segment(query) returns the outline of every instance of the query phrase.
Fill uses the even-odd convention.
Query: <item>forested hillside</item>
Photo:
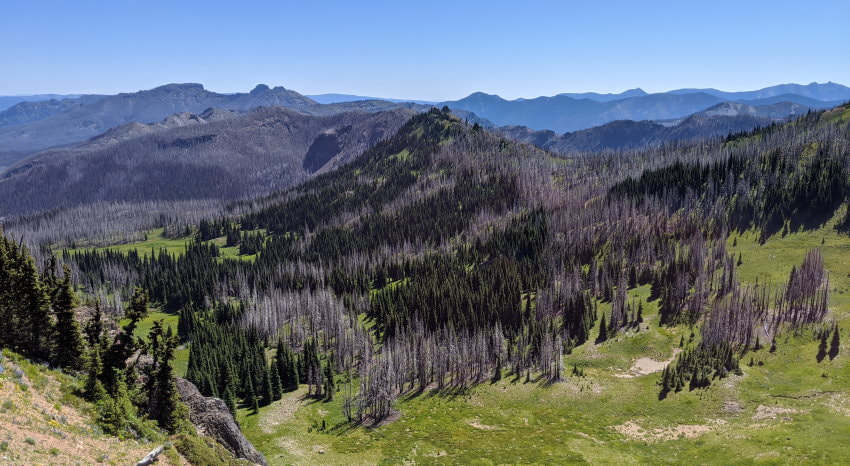
[[[286,191],[242,205],[245,215],[207,219],[188,231],[182,253],[108,249],[62,252],[62,261],[72,265],[74,276],[90,293],[129,295],[139,285],[167,312],[179,314],[178,338],[191,344],[187,377],[205,394],[223,398],[257,443],[282,461],[318,461],[308,442],[327,443],[330,462],[369,458],[534,461],[533,452],[509,446],[517,432],[533,429],[559,446],[535,461],[570,461],[605,458],[600,443],[640,462],[661,451],[677,463],[693,448],[704,453],[729,436],[742,436],[742,452],[764,440],[753,419],[788,437],[804,458],[807,435],[791,440],[790,434],[814,426],[803,413],[822,416],[825,408],[838,431],[850,429],[844,408],[842,339],[845,335],[848,265],[839,252],[847,246],[850,109],[841,107],[715,142],[579,158],[556,157],[530,145],[507,141],[438,109],[413,117],[394,134],[346,165]],[[447,439],[444,447],[421,440],[446,429],[481,440],[472,450]],[[822,460],[847,459],[844,449],[824,445],[833,435],[816,440]],[[759,386],[766,370],[783,381],[778,391]],[[274,420],[284,408],[299,412],[289,421]],[[392,432],[407,440],[385,443],[379,432]],[[467,414],[455,419],[438,402]],[[373,435],[351,427],[383,426]],[[608,402],[620,407],[628,418],[609,412]],[[570,441],[565,447],[555,441],[559,429]],[[398,434],[406,428],[426,437]]]

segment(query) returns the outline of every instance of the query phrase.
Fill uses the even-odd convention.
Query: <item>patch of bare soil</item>
[[[487,425],[480,423],[477,419],[468,422],[469,425],[477,429],[482,430],[488,431],[497,430],[498,428],[494,426]]]
[[[675,426],[649,429],[644,428],[634,421],[628,421],[621,425],[613,426],[616,431],[621,434],[632,440],[651,442],[670,441],[684,438],[689,439],[698,437],[709,432],[715,431],[726,424],[726,421],[719,419],[710,419],[707,424],[688,425],[680,424]]]
[[[727,413],[741,413],[744,409],[740,403],[735,401],[726,401],[723,406],[723,411]]]
[[[260,414],[258,425],[263,432],[269,434],[273,434],[276,430],[277,426],[293,418],[298,408],[304,405],[304,396],[306,393],[306,388],[302,388],[284,395],[281,400],[275,402],[267,409]]]
[[[651,358],[645,357],[637,359],[626,373],[615,374],[616,377],[625,378],[633,378],[650,374],[662,371],[665,368],[674,360],[677,354],[681,351],[679,348],[675,348],[670,359],[663,361],[658,361]]]
[[[760,420],[778,420],[781,416],[781,420],[789,421],[792,420],[790,416],[792,414],[797,414],[805,412],[797,409],[778,406],[771,406],[759,405],[752,419],[757,421]]]

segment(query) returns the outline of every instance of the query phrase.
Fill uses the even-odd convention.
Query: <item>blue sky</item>
[[[330,1],[206,2],[141,0],[81,1],[3,0],[0,4],[0,95],[39,93],[112,93],[144,89],[170,82],[201,82],[209,89],[222,92],[247,91],[258,83],[283,86],[307,94],[334,92],[434,100],[459,98],[478,90],[513,98],[586,91],[615,92],[639,86],[650,92],[686,87],[713,87],[725,90],[748,90],[786,82],[832,81],[850,85],[850,1],[728,1],[694,2],[606,1],[576,2],[428,1],[412,2]]]

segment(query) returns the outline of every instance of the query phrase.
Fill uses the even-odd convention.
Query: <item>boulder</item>
[[[177,377],[176,382],[182,401],[188,406],[190,419],[202,435],[206,435],[212,437],[238,458],[248,460],[257,464],[266,465],[266,461],[263,455],[245,438],[235,420],[229,411],[224,401],[214,397],[205,397],[198,391],[197,387],[188,380]]]

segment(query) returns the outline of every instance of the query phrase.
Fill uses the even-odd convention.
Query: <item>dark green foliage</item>
[[[147,397],[147,407],[150,418],[156,420],[160,427],[170,433],[174,433],[178,430],[181,421],[187,413],[185,408],[180,401],[179,394],[174,379],[173,359],[178,340],[172,333],[170,327],[167,331],[163,330],[162,321],[156,321],[149,335],[149,353],[154,361],[148,370]]]
[[[75,370],[82,367],[83,342],[79,327],[74,317],[75,300],[70,280],[70,271],[66,265],[64,271],[64,278],[60,285],[54,301],[54,310],[56,317],[56,338],[54,356],[53,360],[56,365],[63,368]]]
[[[298,389],[299,382],[299,374],[297,358],[294,352],[284,345],[282,341],[279,341],[275,360],[277,370],[283,391],[291,392]]]
[[[324,371],[324,383],[325,401],[332,401],[335,388],[334,372],[333,367],[332,358],[328,358],[326,361]]]
[[[600,321],[599,332],[596,340],[596,344],[602,343],[608,340],[608,326],[606,323],[606,318],[604,313]]]
[[[677,392],[687,386],[692,390],[709,386],[714,378],[725,378],[730,372],[740,372],[737,358],[730,344],[722,344],[715,347],[698,346],[686,349],[676,357],[673,363],[669,364],[662,373],[660,398],[664,399],[671,390]]]

